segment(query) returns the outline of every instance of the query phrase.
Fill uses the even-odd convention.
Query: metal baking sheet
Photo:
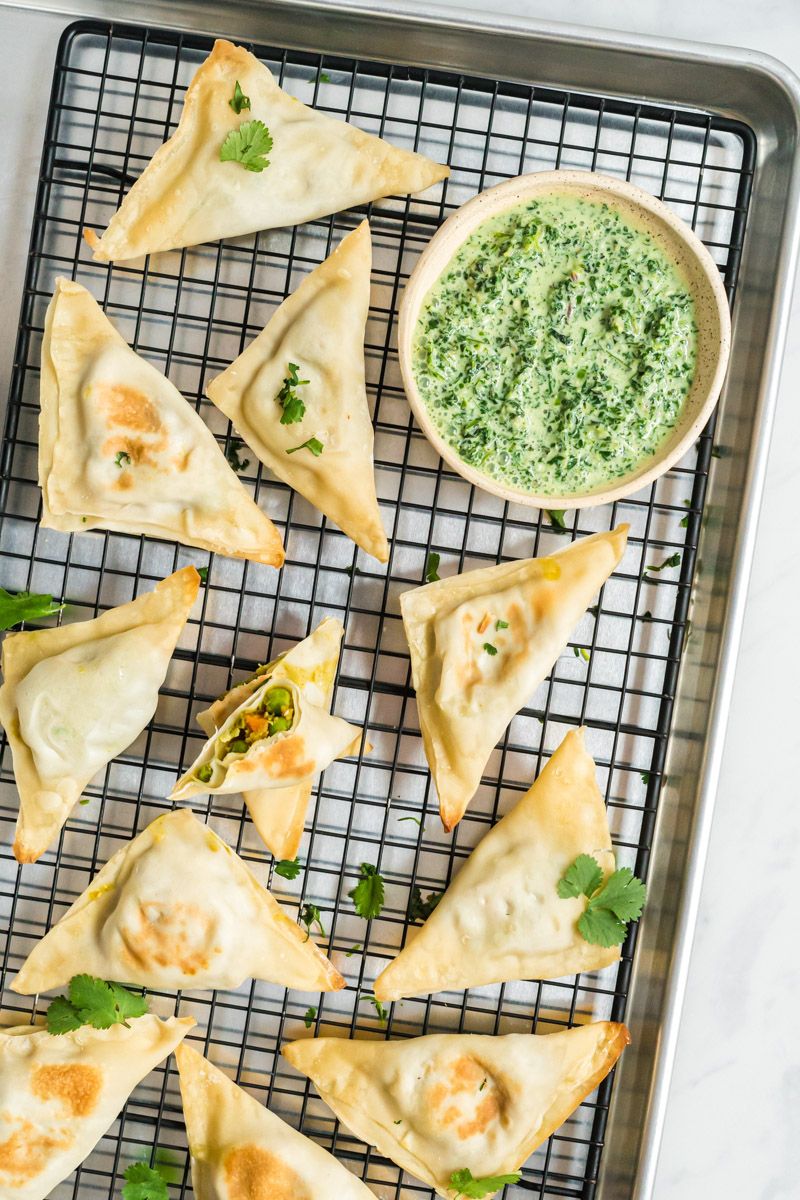
[[[311,805],[301,856],[308,868],[294,884],[270,876],[270,860],[236,798],[220,797],[199,810],[291,907],[310,899],[322,908],[333,959],[348,979],[348,990],[322,1000],[256,983],[233,993],[156,995],[155,1010],[194,1013],[203,1049],[253,1093],[336,1153],[385,1200],[432,1194],[338,1127],[315,1093],[275,1056],[281,1041],[305,1034],[304,1012],[317,1004],[315,1031],[405,1037],[428,1030],[539,1031],[606,1015],[629,1021],[635,1039],[620,1068],[532,1158],[512,1196],[620,1197],[648,1192],[715,771],[783,324],[782,276],[794,254],[796,101],[777,70],[705,52],[705,71],[688,86],[684,54],[525,27],[484,30],[457,16],[445,24],[360,10],[269,4],[229,9],[221,32],[261,41],[256,50],[300,99],[453,164],[450,183],[417,199],[380,202],[369,209],[376,254],[366,360],[375,419],[378,489],[393,551],[387,569],[375,565],[297,496],[250,466],[243,479],[285,533],[288,556],[283,572],[216,558],[197,613],[178,648],[151,728],[97,780],[55,850],[22,871],[9,855],[16,801],[7,749],[2,768],[4,986],[32,945],[115,850],[166,806],[165,793],[200,744],[193,714],[229,683],[309,631],[326,612],[342,617],[347,631],[334,710],[368,726],[373,754],[329,768]],[[451,838],[441,832],[420,741],[396,596],[422,580],[429,550],[441,553],[441,574],[552,549],[565,542],[540,515],[477,492],[446,470],[413,425],[400,383],[394,345],[399,292],[427,238],[456,204],[510,174],[556,166],[594,168],[621,175],[661,196],[689,221],[709,246],[736,301],[732,368],[719,419],[677,469],[637,497],[567,519],[570,538],[630,520],[628,555],[550,677],[511,726],[465,819]],[[93,265],[79,235],[84,225],[102,228],[131,180],[176,124],[185,87],[211,43],[190,27],[208,28],[208,9],[198,3],[180,35],[159,29],[167,8],[149,3],[150,29],[90,23],[69,29],[59,50],[3,455],[2,584],[66,595],[76,620],[128,599],[180,564],[210,562],[203,552],[117,535],[66,536],[37,528],[39,498],[35,478],[38,360],[44,311],[56,274],[73,275],[89,286],[128,340],[177,384],[227,447],[232,432],[202,396],[204,382],[236,356],[281,300],[363,214],[361,209],[301,227],[152,258],[143,270]],[[619,968],[568,980],[480,989],[394,1005],[386,1028],[364,997],[381,966],[403,941],[410,889],[439,889],[493,820],[516,801],[568,728],[581,721],[599,767],[619,859],[649,877],[651,905]],[[125,1163],[158,1145],[172,1154],[176,1181],[186,1187],[186,1148],[174,1069],[160,1069],[138,1089],[119,1124],[55,1196],[117,1192]],[[387,908],[369,927],[355,916],[347,896],[362,861],[376,862],[387,879]],[[43,1009],[5,991],[5,1009],[33,1015]],[[726,112],[717,111],[711,89],[725,79]],[[647,78],[638,100],[618,96],[621,78],[632,89]],[[677,553],[677,567],[646,572]]]

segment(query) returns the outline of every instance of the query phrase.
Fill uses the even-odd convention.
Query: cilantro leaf
[[[230,106],[237,115],[241,113],[243,109],[250,110],[251,106],[250,98],[243,93],[239,81],[236,79],[233,96],[228,102]]]
[[[121,468],[130,465],[132,461],[131,455],[123,451],[119,451],[115,456],[114,462],[117,467]]]
[[[376,867],[367,863],[362,863],[360,869],[360,880],[348,894],[352,898],[358,915],[365,919],[377,918],[382,910],[385,897],[384,882]]]
[[[593,900],[593,904],[600,908],[609,910],[622,922],[637,920],[641,915],[646,898],[646,888],[643,882],[637,878],[629,868],[624,867],[615,871],[606,881]]]
[[[288,880],[292,880],[296,878],[302,869],[299,859],[296,857],[292,860],[281,860],[275,863],[274,868],[276,874]]]
[[[66,606],[62,603],[57,603],[51,595],[22,592],[15,595],[0,587],[0,630],[6,630],[24,621],[36,620],[59,612]]]
[[[226,458],[233,471],[237,473],[241,473],[245,471],[249,465],[250,459],[240,459],[240,452],[244,447],[244,442],[233,440],[226,453]]]
[[[208,566],[202,566],[196,568],[202,585],[206,585],[208,578],[208,573],[209,569]]]
[[[48,1032],[53,1035],[59,1035],[80,1028],[83,1023],[77,1011],[66,997],[60,996],[52,1000],[46,1012],[46,1022]]]
[[[495,656],[498,652],[496,647],[492,644],[487,642],[483,644],[483,649],[487,654],[491,656]]]
[[[324,449],[324,445],[316,437],[312,437],[305,442],[295,447],[286,450],[286,454],[292,454],[303,449],[308,449],[315,457],[319,457],[322,453]]]
[[[557,893],[561,899],[577,897],[583,894],[589,898],[603,882],[603,872],[601,866],[592,855],[582,854],[577,857],[557,885]]]
[[[145,1162],[137,1162],[129,1165],[124,1172],[125,1182],[122,1189],[123,1200],[167,1200],[169,1194],[166,1182],[158,1170],[150,1166]]]
[[[425,570],[425,582],[430,583],[435,582],[440,580],[438,569],[440,564],[441,558],[440,554],[433,551],[429,553]]]
[[[676,552],[666,559],[659,565],[650,564],[645,567],[645,573],[650,572],[660,572],[668,568],[677,567],[681,561],[681,556],[680,552]]]
[[[495,623],[495,630],[498,631],[509,628],[509,622],[499,619]]]
[[[570,533],[564,521],[565,514],[565,510],[546,510],[553,531],[560,534]]]
[[[144,996],[130,991],[122,985],[113,982],[109,984],[111,990],[117,1015],[117,1022],[125,1024],[127,1020],[145,1015],[148,1011],[148,1002]]]
[[[612,946],[621,944],[625,938],[627,930],[626,924],[615,917],[610,911],[600,908],[594,908],[590,905],[578,919],[577,927],[582,936],[587,942],[608,948]]]
[[[300,921],[306,928],[306,941],[309,939],[312,927],[315,923],[318,927],[322,936],[326,936],[324,927],[321,920],[321,912],[318,906],[312,903],[306,903],[301,910],[300,915]]]
[[[371,1003],[375,1008],[378,1020],[381,1025],[386,1025],[389,1014],[380,1001],[373,995],[360,995],[359,1001],[365,1000]]]
[[[438,905],[444,893],[430,892],[426,900],[422,899],[421,889],[415,885],[412,889],[408,913],[409,920],[415,921],[427,919]]]
[[[311,1027],[317,1015],[317,1008],[314,1006],[310,1006],[305,1013],[303,1018],[306,1029],[311,1028]]]
[[[273,140],[267,127],[261,120],[251,120],[242,123],[239,127],[230,131],[225,138],[220,149],[220,161],[225,162],[229,161],[238,163],[251,172],[260,172],[269,166],[269,159],[265,157],[272,150]]]
[[[306,407],[304,402],[294,389],[300,386],[308,385],[310,380],[298,378],[299,366],[291,361],[288,365],[288,375],[283,381],[282,386],[276,397],[276,401],[280,404],[283,411],[280,420],[281,425],[288,425],[301,421],[305,415]]]
[[[481,1200],[485,1197],[490,1196],[507,1184],[516,1184],[521,1178],[521,1172],[517,1172],[495,1176],[475,1179],[468,1167],[452,1172],[449,1185],[457,1190],[456,1200],[460,1197],[464,1197],[470,1200]]]

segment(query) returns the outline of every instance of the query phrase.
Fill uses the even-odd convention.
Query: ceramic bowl
[[[398,348],[404,387],[416,419],[431,444],[452,469],[474,484],[505,499],[545,509],[572,509],[608,504],[643,488],[679,461],[704,428],[719,397],[727,366],[731,336],[729,307],[718,269],[707,249],[684,221],[657,199],[630,183],[592,172],[565,170],[530,174],[510,179],[477,195],[450,216],[427,245],[406,285],[400,310]],[[465,239],[484,221],[531,199],[552,194],[573,196],[613,206],[628,222],[646,230],[679,269],[694,299],[698,333],[696,371],[677,424],[656,452],[633,471],[585,492],[556,495],[535,494],[505,485],[464,462],[434,426],[414,379],[412,353],[413,336],[424,300]]]

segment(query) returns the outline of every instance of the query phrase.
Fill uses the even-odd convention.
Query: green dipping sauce
[[[486,220],[466,239],[424,300],[414,335],[412,368],[420,395],[437,430],[466,464],[506,486],[543,495],[567,495],[596,489],[626,475],[652,456],[676,425],[694,376],[697,336],[694,301],[678,268],[645,230],[629,223],[611,206],[561,194],[530,201]]]

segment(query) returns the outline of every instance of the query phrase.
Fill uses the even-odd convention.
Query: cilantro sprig
[[[236,80],[235,84],[233,97],[228,102],[233,111],[238,115],[244,110],[251,110],[251,105],[250,98],[244,94],[238,80]]]
[[[383,1027],[387,1024],[389,1013],[387,1009],[382,1004],[374,995],[364,994],[359,996],[359,1001],[366,1001],[372,1004],[375,1009],[378,1021]]]
[[[578,930],[587,942],[605,947],[619,945],[624,941],[629,923],[640,918],[646,898],[646,886],[626,867],[617,869],[604,881],[602,867],[592,855],[583,854],[578,856],[558,883],[557,890],[559,897],[563,899],[585,896],[588,902],[577,923]]]
[[[290,880],[294,880],[299,874],[303,867],[296,856],[293,860],[281,860],[275,863],[274,868],[276,874],[285,879]]]
[[[317,905],[312,903],[306,903],[301,910],[299,919],[306,929],[306,936],[305,941],[309,940],[311,930],[313,925],[317,925],[322,936],[326,936],[325,930],[321,918],[321,911]]]
[[[168,1192],[167,1183],[159,1169],[150,1166],[145,1162],[137,1162],[129,1165],[124,1172],[125,1182],[122,1189],[123,1200],[168,1200]]]
[[[415,885],[412,889],[408,912],[408,916],[411,921],[427,920],[439,903],[444,893],[431,892],[425,901],[422,897],[421,889]]]
[[[24,621],[37,620],[57,613],[65,607],[64,603],[55,602],[51,595],[22,592],[15,595],[0,587],[0,630],[6,630]]]
[[[377,917],[382,910],[385,897],[384,881],[376,867],[367,863],[362,863],[360,869],[360,880],[348,894],[353,901],[358,915],[367,920]]]
[[[87,1025],[97,1029],[105,1029],[117,1024],[127,1025],[129,1020],[143,1015],[148,1012],[148,1002],[145,997],[135,994],[119,984],[105,981],[87,974],[79,974],[71,979],[68,990],[68,997],[57,997],[50,1003],[46,1015],[47,1030],[50,1034],[59,1035]]]
[[[472,1200],[481,1200],[485,1197],[492,1195],[502,1187],[508,1184],[516,1184],[521,1178],[521,1172],[517,1172],[475,1179],[468,1167],[451,1172],[450,1181],[450,1186],[456,1190],[456,1200],[462,1197]]]
[[[283,381],[282,386],[276,397],[276,401],[282,408],[280,423],[286,425],[296,423],[302,420],[305,414],[306,408],[304,401],[297,393],[295,388],[310,384],[310,379],[300,379],[298,375],[299,365],[291,362],[288,365],[288,375]]]
[[[242,123],[239,127],[230,131],[225,138],[220,149],[220,162],[237,162],[250,172],[261,172],[270,165],[267,156],[273,147],[273,140],[267,126],[261,120],[251,120]]]

